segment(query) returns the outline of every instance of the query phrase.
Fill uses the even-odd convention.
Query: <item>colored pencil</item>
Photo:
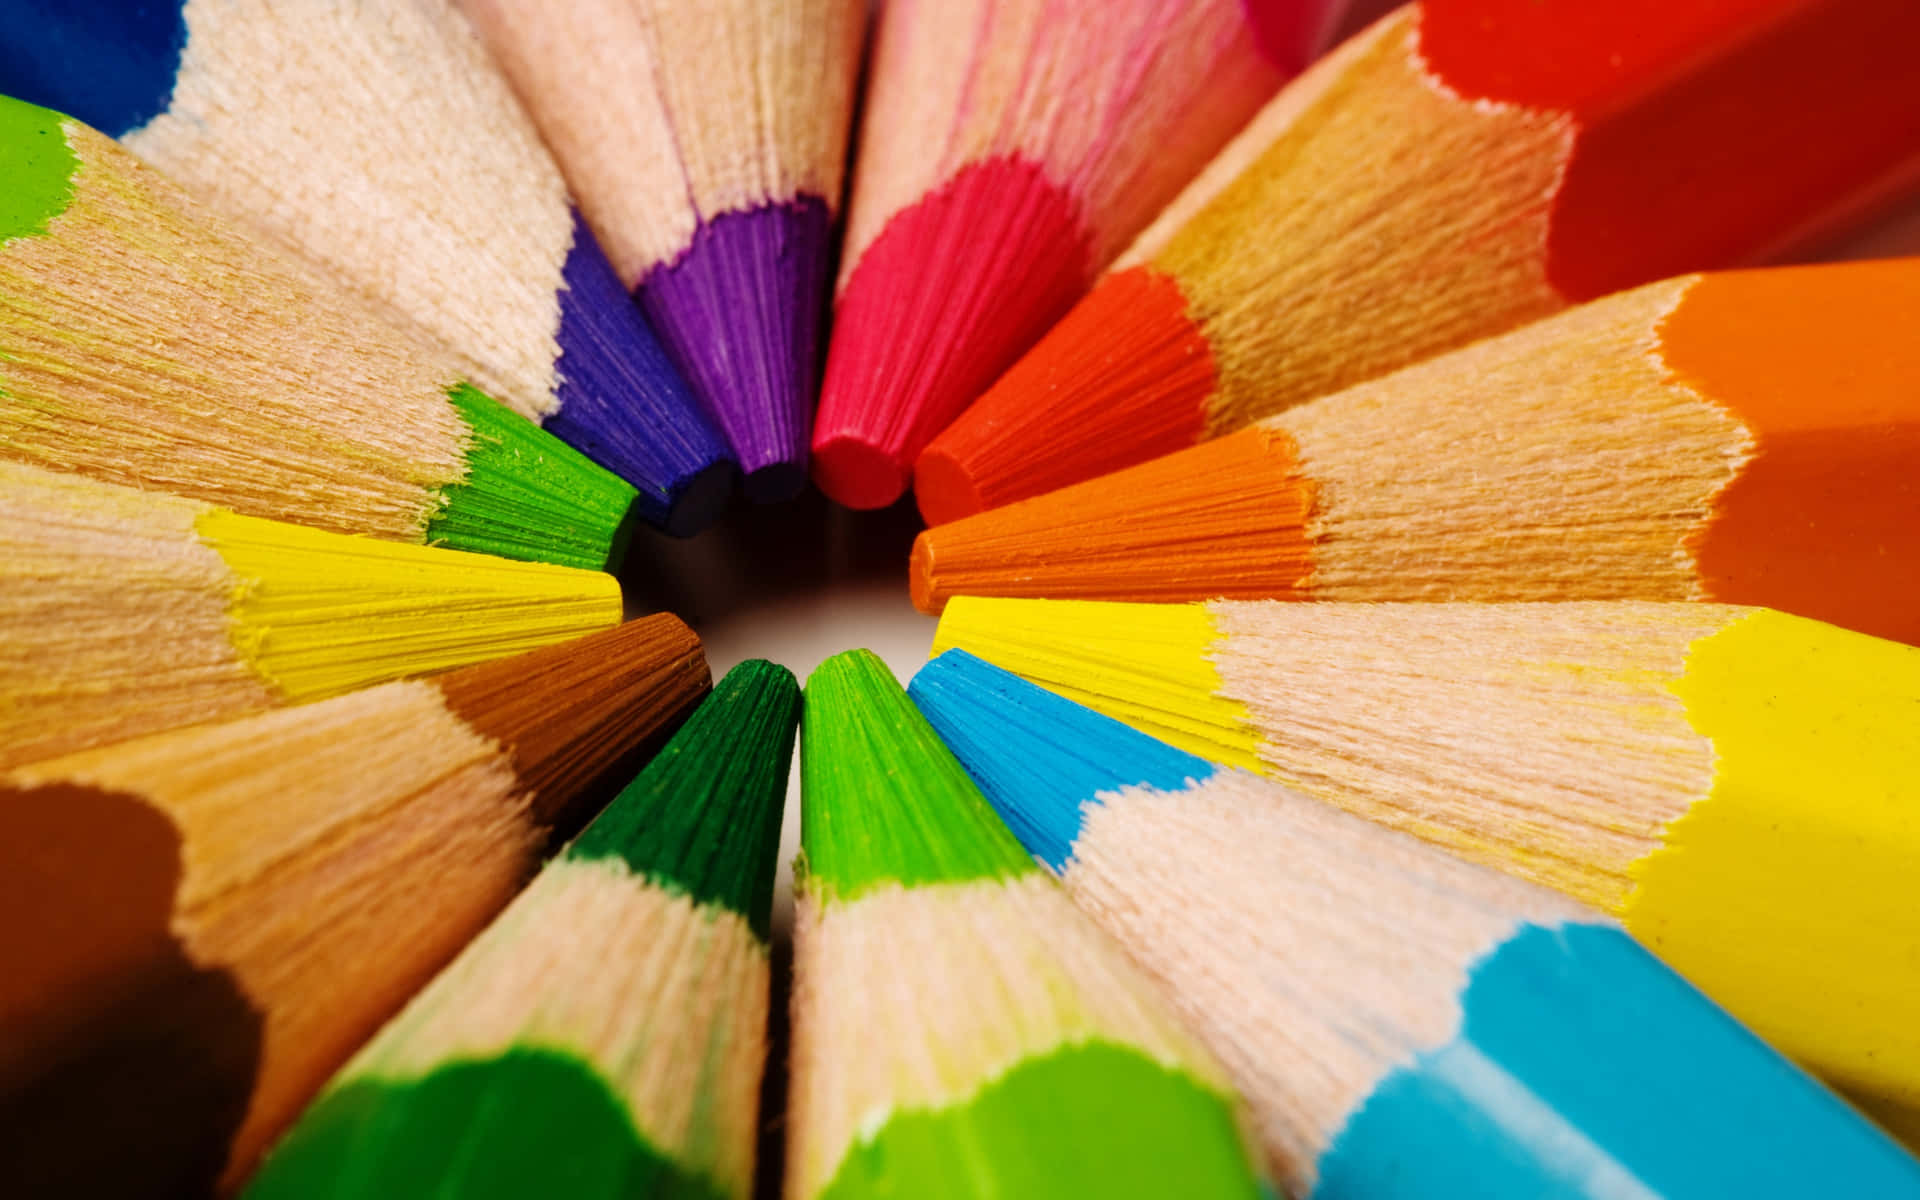
[[[607,574],[347,536],[244,516],[218,507],[0,461],[0,767],[167,729],[330,696],[404,676],[441,671],[536,648],[617,625],[622,617],[621,587]]]
[[[262,1151],[337,1068],[509,901],[540,858],[547,832],[588,782],[692,706],[709,688],[698,640],[675,618],[659,615],[571,643],[421,681],[396,682],[330,700],[151,737],[11,770],[0,784],[0,1066],[0,1160],[8,1164],[9,1188],[35,1195],[201,1194],[238,1187]]]
[[[1904,641],[1920,640],[1920,491],[1911,482],[1920,454],[1920,343],[1920,259],[1692,276],[1622,294],[1287,412],[1205,445],[926,532],[914,550],[915,601],[930,612],[956,593],[1156,601],[1214,598],[1384,600],[1706,599],[1771,607]]]
[[[374,313],[313,268],[225,221],[113,142],[72,118],[0,97],[0,166],[10,189],[0,209],[0,455],[119,482],[192,496],[245,513],[345,532],[598,568],[618,558],[636,491],[472,386],[445,355]]]
[[[916,472],[921,510],[936,523],[1047,491],[1238,429],[1253,420],[1610,292],[1685,272],[1750,265],[1808,247],[1920,180],[1920,82],[1909,51],[1920,42],[1920,7],[1907,0],[1430,0],[1401,8],[1346,44],[1276,99],[1132,247],[1078,307],[923,456]]]
[[[1852,1110],[1753,1036],[1609,922],[1557,895],[1461,860],[1244,772],[1216,767],[952,650],[920,671],[911,694],[1024,843],[1060,875],[1073,898],[1159,978],[1247,1095],[1277,1174],[1295,1196],[1920,1195],[1920,1165]]]
[[[961,648],[1199,756],[1269,775],[1356,813],[1599,907],[1757,1033],[1901,1131],[1920,1134],[1920,1036],[1908,1016],[1920,990],[1920,915],[1905,899],[1912,862],[1920,861],[1920,825],[1907,810],[1920,790],[1920,650],[1763,609],[1658,603],[1364,605],[1225,602],[1166,606],[960,598],[946,610],[933,649]]]
[[[806,482],[806,448],[818,381],[822,322],[867,5],[861,0],[583,0],[557,7],[530,0],[460,0],[539,124],[613,262],[740,461],[749,494],[764,500],[791,498]]]
[[[615,278],[606,258],[573,207],[559,171],[509,87],[449,0],[358,0],[350,4],[288,5],[269,0],[0,0],[7,40],[0,48],[0,91],[71,115],[112,136],[189,191],[330,269],[336,278],[452,351],[462,373],[509,406],[636,486],[645,518],[674,533],[691,533],[717,515],[732,484],[724,447]]]
[[[880,15],[822,400],[814,433],[814,478],[830,497],[855,509],[885,507],[904,493],[916,454],[1082,294],[1094,276],[1327,38],[1344,0],[893,0]]]
[[[785,1193],[791,1199],[897,1196],[1254,1196],[1259,1194],[1231,1091],[1119,948],[1091,926],[1005,829],[878,659],[864,650],[827,659],[808,681],[802,739],[802,843],[805,871],[796,917],[792,1060]]]
[[[789,671],[758,660],[731,670],[665,749],[519,897],[339,1073],[268,1157],[246,1191],[249,1197],[391,1196],[748,1197],[751,1193],[769,999],[768,931],[775,863],[800,693]]]

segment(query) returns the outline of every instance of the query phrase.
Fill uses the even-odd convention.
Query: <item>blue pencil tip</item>
[[[1173,791],[1214,774],[1214,766],[956,649],[947,651],[920,669],[908,693],[1028,850],[1058,871],[1071,856],[1086,806],[1104,793],[1137,784]]]
[[[736,474],[730,453],[617,278],[587,226],[576,211],[572,246],[564,265],[561,302],[558,411],[546,420],[545,428],[636,487],[638,509],[648,522],[675,536],[688,536],[706,527],[724,511]]]

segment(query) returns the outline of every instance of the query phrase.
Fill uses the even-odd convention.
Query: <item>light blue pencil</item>
[[[1920,1165],[1851,1109],[1732,1020],[1604,918],[1556,895],[1455,858],[1244,772],[1218,768],[956,650],[946,652],[919,672],[910,694],[1023,843],[1059,874],[1076,900],[1163,980],[1247,1097],[1276,1173],[1298,1197],[1529,1197],[1920,1196]]]

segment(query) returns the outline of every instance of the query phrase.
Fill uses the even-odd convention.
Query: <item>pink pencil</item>
[[[825,382],[813,440],[814,478],[831,498],[856,509],[886,506],[903,494],[916,453],[1081,295],[1094,277],[1274,91],[1316,53],[1338,21],[1346,0],[892,0],[881,13]]]

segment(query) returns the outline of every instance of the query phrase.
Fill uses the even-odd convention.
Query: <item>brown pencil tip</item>
[[[656,614],[574,641],[452,673],[436,681],[449,710],[475,730],[501,744],[511,756],[521,783],[533,795],[536,820],[549,824],[570,799],[636,746],[668,728],[711,688],[710,674],[699,639],[681,620],[669,614]]]

